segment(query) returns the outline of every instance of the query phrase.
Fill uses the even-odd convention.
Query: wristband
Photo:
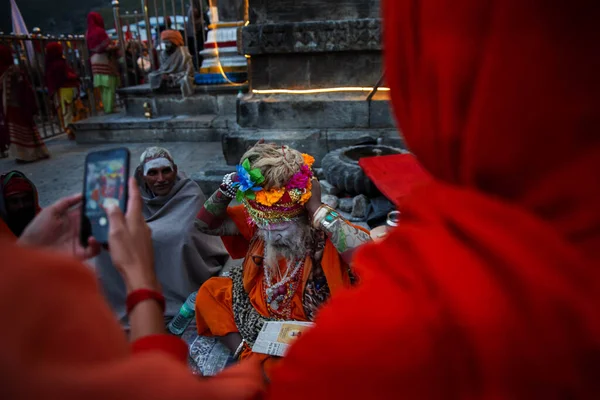
[[[166,305],[165,302],[165,297],[160,293],[156,291],[148,289],[137,289],[127,295],[126,304],[127,314],[130,314],[137,304],[146,300],[154,300],[158,303],[161,308],[162,312],[164,313]]]
[[[326,229],[337,219],[341,217],[339,213],[335,210],[326,204],[322,204],[317,210],[314,214],[312,221],[312,226],[316,229]]]

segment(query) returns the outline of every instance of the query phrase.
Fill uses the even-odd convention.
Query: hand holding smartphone
[[[80,241],[83,246],[87,246],[88,239],[91,235],[100,243],[106,245],[108,241],[109,224],[106,212],[107,208],[117,205],[125,214],[128,200],[128,183],[130,160],[129,150],[125,148],[114,149],[92,152],[87,155],[85,163],[85,169],[83,189],[83,202],[81,218]]]

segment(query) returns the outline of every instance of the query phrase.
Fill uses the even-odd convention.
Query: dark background
[[[91,11],[98,11],[104,16],[107,30],[114,27],[111,0],[16,0],[30,34],[34,27],[40,27],[43,34],[84,34],[86,29],[86,16]],[[0,30],[7,34],[12,31],[10,0],[0,0]],[[127,11],[141,10],[141,0],[120,0],[120,7],[123,14]],[[175,0],[177,13],[181,15],[181,0]],[[151,16],[154,16],[154,2],[150,1]],[[171,1],[167,0],[167,10],[171,15]],[[158,0],[159,13],[162,13],[162,0]],[[185,0],[185,7],[186,13],[189,0]]]

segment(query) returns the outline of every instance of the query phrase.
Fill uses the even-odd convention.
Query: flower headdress
[[[259,169],[251,169],[249,159],[244,160],[242,164],[237,166],[237,180],[233,185],[237,187],[236,198],[244,205],[249,217],[249,222],[262,226],[291,220],[299,216],[303,211],[304,205],[312,195],[312,183],[313,173],[311,168],[314,162],[314,158],[307,154],[302,154],[303,163],[299,171],[293,175],[284,187],[266,190],[260,186],[266,180]]]

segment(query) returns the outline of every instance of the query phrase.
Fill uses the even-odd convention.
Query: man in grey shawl
[[[218,274],[229,258],[220,238],[200,233],[194,226],[195,218],[206,199],[198,185],[178,170],[169,151],[163,148],[151,147],[142,154],[136,174],[143,200],[143,213],[151,230],[155,256],[155,269],[166,300],[165,323],[177,315],[181,306],[192,292],[197,291],[206,280]],[[126,295],[125,287],[120,275],[114,268],[107,252],[103,252],[96,260],[96,271],[108,301],[122,324],[127,325],[127,318],[125,305]]]
[[[161,33],[161,39],[166,48],[160,54],[160,67],[155,71],[149,74],[149,81],[151,89],[156,90],[162,88],[179,87],[183,97],[187,97],[193,94],[194,74],[194,67],[192,57],[189,52],[187,47],[184,46],[184,41],[180,32],[173,30],[166,30]]]

